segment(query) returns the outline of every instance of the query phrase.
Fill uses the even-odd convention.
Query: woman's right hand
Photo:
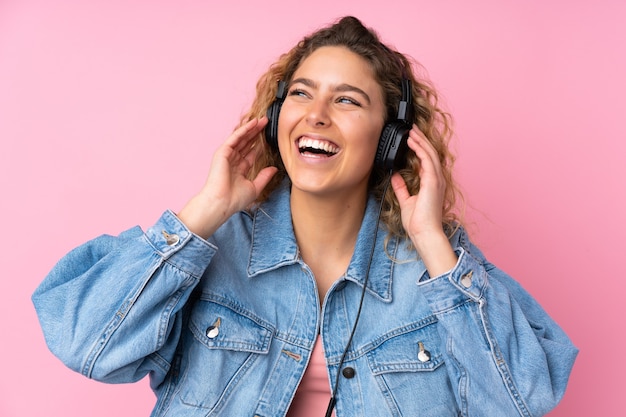
[[[259,119],[253,119],[236,129],[216,151],[213,157],[208,177],[201,191],[190,200],[177,215],[182,222],[194,233],[206,239],[210,236],[233,214],[248,207],[258,196],[276,172],[277,167],[267,167],[261,170],[253,180],[248,180],[247,175],[258,155],[260,149],[254,146],[256,139],[267,123],[267,118],[263,117]]]

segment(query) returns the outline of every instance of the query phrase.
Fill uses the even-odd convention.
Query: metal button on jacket
[[[461,284],[466,288],[467,288],[471,287],[472,283],[473,272],[471,269],[468,273],[464,274],[461,278]]]
[[[206,336],[211,339],[213,339],[219,335],[219,328],[221,324],[221,318],[218,317],[214,324],[208,327],[206,331]]]
[[[431,355],[429,351],[425,349],[424,345],[422,342],[418,342],[419,351],[418,354],[418,360],[422,362],[427,362],[431,359]]]
[[[163,229],[162,233],[164,237],[167,244],[167,245],[172,246],[176,245],[180,240],[179,236],[176,234],[170,234],[164,230]]]

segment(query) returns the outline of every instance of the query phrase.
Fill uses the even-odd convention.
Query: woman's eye
[[[294,89],[289,92],[290,97],[291,96],[296,96],[305,97],[309,96],[307,94],[304,90],[297,89]]]
[[[346,104],[350,104],[355,105],[360,107],[361,105],[358,101],[350,97],[342,97],[338,98],[337,102]]]

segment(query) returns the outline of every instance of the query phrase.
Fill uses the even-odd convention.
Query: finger
[[[406,183],[400,174],[396,172],[392,175],[391,180],[391,184],[398,201],[401,205],[411,196],[408,190]]]
[[[235,129],[228,138],[227,142],[235,142],[246,136],[247,133],[255,128],[258,124],[259,120],[257,119],[251,119],[245,123]]]
[[[256,153],[250,155],[251,151],[254,150],[257,143],[257,139],[260,132],[263,129],[267,122],[267,118],[253,119],[236,129],[226,141],[223,146],[225,154],[224,155],[233,163],[238,163],[242,160],[245,160],[250,163],[253,163],[256,158]]]
[[[258,148],[254,146],[254,142],[245,148],[241,150],[239,155],[241,159],[251,165],[253,164],[257,157],[258,152]]]
[[[438,175],[440,175],[442,171],[438,153],[434,147],[423,134],[414,126],[410,133],[408,143],[409,148],[413,150],[421,161],[420,168],[425,172],[434,172]]]
[[[410,130],[408,143],[410,148],[416,152],[421,159],[426,158],[433,160],[438,160],[438,156],[436,151],[432,145],[426,137],[415,126],[411,131]]]
[[[253,181],[255,187],[256,193],[256,197],[258,197],[263,189],[265,188],[271,179],[276,173],[279,169],[275,167],[271,166],[262,169]]]
[[[267,118],[264,117],[259,119],[254,118],[244,124],[236,129],[227,140],[227,144],[237,151],[240,152],[251,144],[267,123]]]

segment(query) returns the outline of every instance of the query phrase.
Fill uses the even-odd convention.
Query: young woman
[[[547,413],[562,398],[577,351],[565,334],[515,281],[487,261],[468,238],[454,212],[457,193],[452,177],[448,116],[437,107],[437,96],[427,82],[416,78],[408,58],[386,46],[354,17],[347,17],[307,37],[279,59],[258,82],[256,100],[241,124],[215,153],[205,186],[177,213],[166,211],[155,225],[144,232],[136,227],[116,237],[102,236],[79,247],[62,259],[32,296],[49,346],[69,367],[91,378],[114,383],[136,381],[148,374],[158,399],[153,416],[321,416],[334,410],[337,416],[538,416]]]

